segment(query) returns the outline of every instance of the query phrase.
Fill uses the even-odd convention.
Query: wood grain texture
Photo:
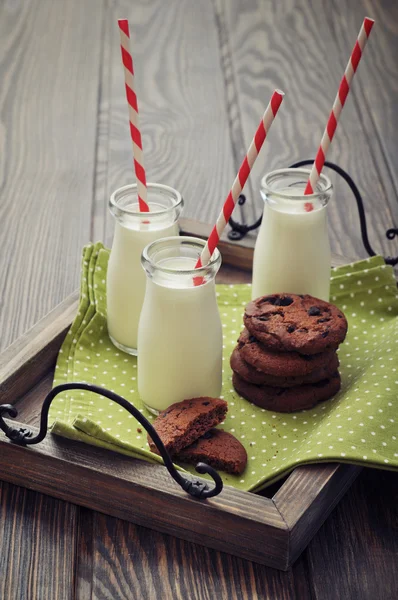
[[[268,0],[215,0],[217,8],[226,29],[229,33],[234,75],[238,92],[236,112],[240,114],[244,140],[248,143],[267,99],[276,86],[286,91],[285,100],[261,155],[252,172],[251,180],[255,195],[250,198],[258,213],[261,209],[261,200],[258,193],[261,176],[269,170],[289,165],[301,159],[314,157],[334,98],[350,52],[364,15],[358,21],[358,0],[331,3],[326,0],[289,0],[279,3]],[[364,196],[371,240],[377,251],[394,255],[394,245],[385,239],[385,230],[394,224],[392,205],[396,205],[396,189],[378,144],[373,142],[376,122],[385,118],[383,103],[370,100],[367,107],[362,104],[360,110],[357,100],[368,81],[370,69],[375,70],[380,63],[373,53],[373,48],[379,44],[376,26],[343,113],[328,158],[338,163],[352,175]],[[329,211],[332,250],[339,254],[361,257],[366,256],[360,237],[357,210],[351,192],[332,173],[328,173],[335,185],[335,195]],[[390,84],[383,71],[380,75],[386,90],[381,97],[389,97],[388,104],[396,107],[398,99],[395,83]],[[391,53],[390,64],[395,64],[396,37],[383,38],[381,54]],[[337,42],[333,23],[334,19],[345,22],[343,34],[338,31],[338,36],[343,39]],[[384,20],[393,18],[392,2],[383,2]],[[350,41],[343,40],[349,27]],[[395,134],[391,127],[390,139]]]
[[[304,579],[298,596],[295,589],[299,587],[298,579],[302,580],[303,563],[299,562],[289,573],[282,573],[270,568],[251,563],[229,555],[195,545],[182,540],[100,514],[96,514],[90,523],[92,530],[85,529],[78,545],[85,547],[88,539],[92,544],[92,554],[84,567],[92,574],[92,600],[108,599],[140,600],[144,598],[161,598],[165,600],[211,600],[215,599],[242,600],[269,599],[288,600],[306,600],[310,598],[309,590]],[[90,596],[77,596],[82,599]]]
[[[167,7],[163,0],[136,0],[133,5],[130,1],[118,0],[108,4],[104,42],[106,49],[103,59],[100,104],[101,135],[99,139],[93,235],[110,243],[113,233],[113,223],[107,208],[107,199],[116,188],[135,181],[132,164],[132,152],[120,55],[117,19],[121,14],[130,19],[132,46],[147,180],[168,184],[180,191],[185,199],[185,216],[214,222],[235,176],[229,127],[226,111],[226,98],[219,54],[218,40],[211,0],[203,0],[199,3],[188,0],[168,0]]]
[[[373,157],[375,175],[382,182],[389,178],[394,186],[390,189],[381,183],[379,190],[381,200],[389,205],[394,219],[395,226],[398,226],[398,176],[395,157],[397,152],[396,132],[398,128],[398,63],[396,59],[398,52],[398,3],[393,0],[357,0],[353,2],[346,0],[334,0],[328,3],[329,16],[335,40],[341,55],[349,53],[355,33],[365,14],[375,19],[375,24],[361,69],[361,74],[355,84],[358,91],[354,96],[353,100],[364,130],[370,142],[369,149]],[[392,251],[398,248],[397,242],[392,246]]]
[[[77,534],[77,553],[75,567],[75,600],[92,600],[93,577],[94,563],[95,559],[94,552],[94,540],[93,523],[97,517],[97,513],[83,507],[79,507],[79,514]]]
[[[395,600],[397,596],[398,584],[397,558],[398,552],[397,517],[398,513],[397,477],[395,473],[369,469],[364,469],[350,490],[310,544],[307,553],[309,578],[312,583],[313,600],[335,600],[336,598],[368,600]]]
[[[5,600],[69,600],[73,599],[74,579],[74,569],[76,558],[76,529],[77,507],[19,487],[0,482],[0,599]]]
[[[4,348],[21,335],[78,286],[81,247],[89,239],[97,121],[96,114],[103,2],[95,0],[78,1],[27,0],[23,2],[0,2],[0,68],[2,84],[0,94],[0,223],[1,268],[0,273],[1,307],[0,316],[0,349]]]

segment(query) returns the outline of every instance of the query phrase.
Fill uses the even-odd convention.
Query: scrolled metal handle
[[[0,428],[13,443],[24,446],[40,443],[46,437],[48,429],[48,415],[50,406],[54,398],[60,393],[71,390],[84,390],[101,395],[116,403],[128,411],[146,430],[155,444],[171,477],[179,484],[182,489],[195,498],[202,499],[218,496],[223,488],[223,481],[215,469],[205,463],[198,463],[195,470],[201,474],[208,474],[213,480],[215,485],[211,489],[207,483],[184,476],[176,469],[168,452],[154,427],[134,405],[121,396],[109,390],[90,384],[77,382],[73,383],[61,384],[53,388],[47,395],[43,403],[40,418],[40,426],[38,434],[34,436],[32,431],[25,427],[16,428],[11,426],[5,421],[3,417],[16,418],[18,413],[16,408],[8,404],[0,405]]]

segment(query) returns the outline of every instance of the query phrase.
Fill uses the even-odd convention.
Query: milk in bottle
[[[261,192],[264,202],[263,219],[256,243],[254,255],[252,294],[253,298],[269,294],[287,292],[298,294],[308,294],[329,301],[331,256],[327,224],[327,205],[332,194],[332,185],[325,175],[321,175],[314,194],[305,196],[304,191],[309,174],[307,169],[293,169],[281,169],[268,174],[262,179]]]
[[[222,378],[222,328],[216,300],[214,279],[221,263],[220,253],[216,250],[209,264],[195,271],[195,264],[205,244],[203,240],[187,237],[171,237],[152,243],[143,251],[142,261],[147,277],[146,294],[140,319],[138,335],[138,387],[141,398],[149,410],[157,412],[165,409],[173,403],[194,397],[207,396],[217,397],[221,394]],[[202,281],[200,285],[195,285],[194,276]]]
[[[110,339],[120,349],[131,354],[136,354],[137,344],[138,323],[145,292],[146,278],[141,265],[141,252],[151,242],[163,237],[178,234],[178,220],[183,204],[181,196],[177,191],[167,186],[147,183],[149,212],[144,213],[139,211],[136,185],[128,185],[117,190],[110,198],[110,209],[115,218],[115,232],[107,271],[107,322]]]

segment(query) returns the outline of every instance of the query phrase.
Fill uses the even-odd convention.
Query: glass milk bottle
[[[314,195],[304,195],[304,191],[310,172],[305,169],[290,168],[277,170],[264,176],[261,183],[261,192],[264,202],[264,213],[254,252],[252,298],[275,293],[309,294],[315,297],[328,301],[330,289],[331,255],[327,223],[327,206],[332,194],[332,186],[330,180],[321,173]]]
[[[151,243],[143,252],[142,264],[147,276],[146,294],[140,319],[138,337],[138,389],[142,400],[149,410],[156,413],[176,402],[195,397],[206,396],[219,397],[222,385],[222,328],[216,299],[215,278],[221,264],[221,254],[216,250],[209,264],[199,269],[193,269],[205,244],[203,240],[190,237],[171,237]]]
[[[137,353],[137,339],[139,318],[145,294],[146,278],[141,266],[141,256],[143,248],[153,241],[167,236],[178,235],[178,219],[183,206],[183,201],[179,192],[165,185],[147,183],[149,212],[140,212],[139,208],[136,184],[121,187],[112,194],[110,200],[110,210],[115,218],[115,232],[107,271],[107,321],[109,337],[116,347],[133,355]]]

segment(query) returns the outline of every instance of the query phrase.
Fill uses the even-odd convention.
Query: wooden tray
[[[153,465],[105,450],[51,435],[37,446],[23,447],[11,443],[0,430],[0,479],[203,545],[286,571],[303,550],[359,473],[360,467],[340,464],[312,465],[295,469],[285,481],[258,495],[225,487],[220,496],[202,501],[191,498],[171,479],[163,466]],[[77,291],[54,310],[0,356],[0,402],[14,405],[18,411],[18,422],[32,426],[37,425],[44,396],[50,390],[58,351],[77,310],[78,296]],[[245,268],[251,265],[252,249],[239,247],[239,261],[236,256],[236,245],[225,242],[223,246],[224,261]],[[185,232],[207,235],[206,225],[203,230],[186,222]],[[237,269],[232,277],[228,272],[228,280],[238,282],[244,275]]]

